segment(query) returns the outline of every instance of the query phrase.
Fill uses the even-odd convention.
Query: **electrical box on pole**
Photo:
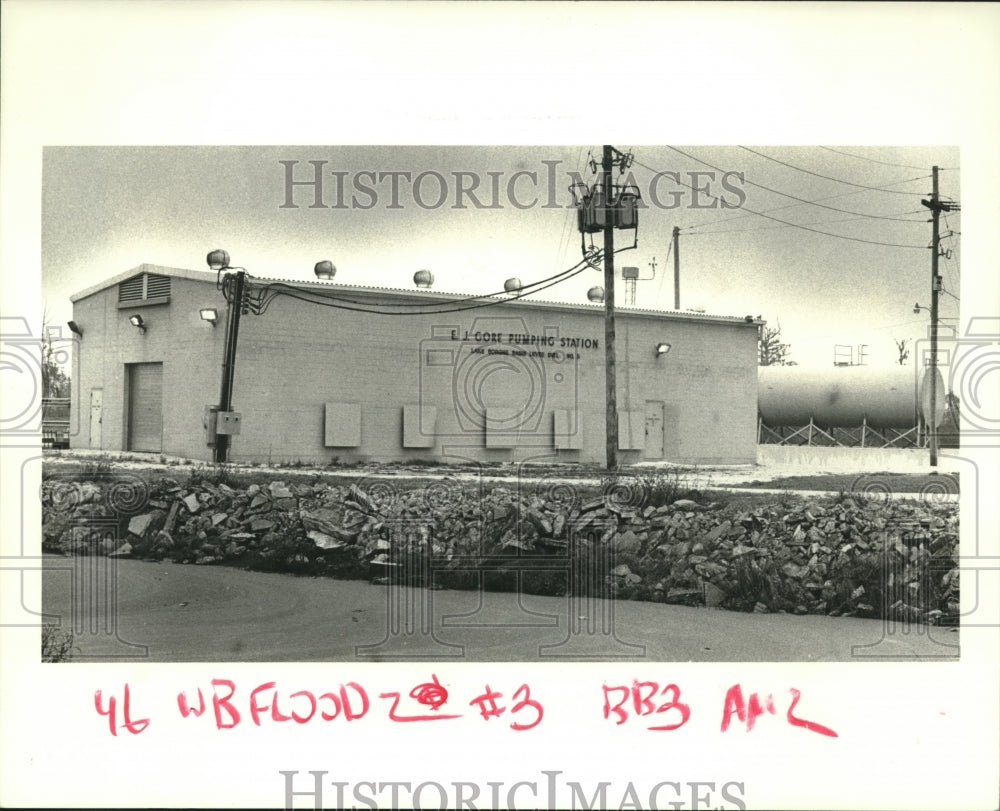
[[[605,186],[601,183],[595,183],[591,188],[584,187],[579,193],[578,208],[578,230],[584,234],[602,233],[609,223],[615,230],[633,230],[638,228],[638,216],[640,196],[637,187],[631,184],[626,186],[610,185],[611,191],[610,201],[605,193]]]
[[[588,249],[584,243],[584,235],[603,233],[604,296],[605,312],[606,453],[607,468],[611,471],[617,467],[618,431],[615,356],[615,314],[614,230],[633,230],[635,234],[633,248],[637,244],[639,199],[639,189],[633,184],[613,184],[612,171],[616,165],[623,174],[633,157],[620,152],[610,145],[604,145],[600,178],[591,187],[579,181],[570,187],[578,209],[578,226],[584,258],[592,267],[600,268],[593,259],[596,253],[593,244]],[[634,278],[629,281],[633,286],[634,301]]]

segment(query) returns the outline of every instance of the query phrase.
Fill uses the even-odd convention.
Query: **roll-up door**
[[[162,448],[162,363],[142,363],[128,365],[128,450],[148,452],[160,452]]]

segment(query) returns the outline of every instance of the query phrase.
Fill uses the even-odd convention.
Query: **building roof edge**
[[[463,300],[473,299],[494,301],[498,304],[509,302],[522,306],[582,312],[592,312],[604,309],[602,304],[564,302],[513,296],[457,293],[429,290],[374,286],[358,286],[326,281],[287,279],[250,276],[251,280],[258,282],[287,284],[309,289],[334,289],[345,293],[385,295],[400,298],[442,301],[453,300],[457,303]],[[72,295],[70,299],[73,303],[142,273],[151,273],[212,283],[216,282],[218,276],[213,272],[170,267],[148,263],[144,263]],[[654,310],[634,307],[616,306],[616,314],[625,315],[743,326],[759,326],[765,322],[749,316],[732,316],[716,315],[688,310]]]
[[[163,266],[150,263],[143,263],[137,266],[84,289],[70,296],[70,301],[74,303],[140,274],[147,273],[215,283],[217,275],[213,272]]]

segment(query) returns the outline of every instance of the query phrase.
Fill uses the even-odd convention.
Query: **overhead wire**
[[[401,316],[439,315],[494,306],[524,297],[523,295],[513,296],[507,299],[489,300],[481,300],[476,304],[446,309],[412,311],[393,311],[369,307],[359,307],[336,303],[337,299],[321,300],[328,297],[320,295],[303,295],[305,292],[288,284],[268,284],[267,289],[272,295],[263,300],[257,314],[264,314],[275,297],[284,296],[310,303],[342,310],[366,313],[374,315]],[[531,292],[538,292],[573,277],[587,268],[585,266]]]
[[[744,182],[750,185],[775,194],[807,204],[834,211],[874,219],[885,219],[887,218],[877,215],[837,208],[801,198],[776,189],[759,184],[744,178]],[[726,173],[727,171],[708,162],[698,158],[675,147],[669,145],[666,147],[688,158],[720,172]],[[915,192],[911,194],[920,194]]]
[[[715,234],[742,233],[751,233],[760,231],[782,229],[790,226],[783,225],[765,226],[767,225],[757,228],[735,229],[729,229],[714,231],[696,231],[684,232],[688,235],[697,236]],[[800,225],[833,224],[848,222],[854,222],[865,219],[865,217],[854,217],[845,219],[831,220],[820,220],[797,224]],[[921,224],[924,224],[923,220],[919,220],[905,219],[901,217],[884,217],[893,221]],[[924,212],[915,210],[908,212],[903,212],[900,214],[913,214],[922,213]]]
[[[866,239],[828,232],[780,219],[759,211],[742,206],[742,210],[772,220],[776,222],[810,232],[851,241],[888,247],[895,247],[909,249],[927,250],[925,245],[911,245],[899,243],[890,243]],[[718,200],[719,198],[697,187],[688,184],[680,183],[682,185],[705,194],[710,198]],[[662,174],[657,170],[635,160],[636,164],[648,170],[658,174]],[[700,163],[708,166],[712,165],[691,156],[687,156]],[[686,153],[673,147],[668,147],[682,154]],[[849,214],[858,212],[845,212]],[[716,169],[720,172],[725,170]]]
[[[392,306],[399,307],[446,307],[471,301],[476,301],[508,294],[505,290],[469,296],[463,298],[436,302],[400,302]],[[557,283],[561,277],[573,271],[586,262],[584,258],[569,268],[551,276],[537,281],[522,285],[519,289],[528,291],[525,295],[538,291],[531,288],[545,289],[549,282]],[[347,297],[332,291],[311,290],[315,295],[348,304],[357,305],[366,307],[371,305],[367,302]],[[297,290],[302,289],[281,281],[270,281],[263,287],[268,288],[283,289],[287,287],[292,287]]]
[[[805,174],[823,178],[825,180],[831,180],[835,183],[842,183],[846,186],[851,186],[868,191],[879,191],[885,194],[899,194],[920,195],[922,192],[900,191],[893,189],[880,188],[876,186],[869,186],[862,183],[856,183],[837,177],[832,177],[815,172],[770,156],[746,146],[742,146],[739,148],[765,159]],[[915,180],[922,180],[926,175],[920,177],[913,177],[898,182],[902,183],[909,183]]]
[[[566,208],[567,215],[565,219],[557,253],[556,261],[557,265],[562,263],[569,248],[570,241],[569,236],[572,225],[576,217],[576,209],[573,205]],[[582,176],[581,164],[585,147],[581,146],[578,151],[574,177]]]
[[[944,262],[944,269],[945,273],[948,277],[948,286],[954,288],[959,288],[959,283],[956,279],[958,272],[952,264],[952,252],[950,248],[940,255]],[[948,217],[948,212],[941,212],[947,231],[940,239],[947,239],[956,236],[960,236],[961,232],[952,230]],[[956,300],[960,302],[960,298],[946,289],[942,288],[942,291]],[[955,212],[956,216],[960,216],[960,212]]]
[[[664,271],[661,277],[656,294],[654,298],[654,306],[658,305],[662,291],[664,280],[667,276],[666,269],[668,263],[673,249],[673,239],[668,244],[668,250],[664,262]]]
[[[269,283],[262,286],[263,290],[257,314],[263,314],[275,298],[282,295],[320,305],[351,311],[369,313],[375,315],[433,315],[474,309],[504,303],[514,298],[521,298],[548,288],[569,279],[586,269],[589,266],[581,262],[574,268],[559,274],[548,283],[514,297],[503,299],[496,299],[501,293],[494,293],[487,296],[468,297],[464,299],[438,302],[401,302],[390,306],[403,307],[440,307],[440,309],[424,310],[399,310],[393,311],[380,309],[375,305],[331,295],[321,291],[307,290],[282,282]],[[467,306],[453,306],[468,301],[478,302]]]
[[[878,191],[890,194],[919,195],[919,192],[910,192],[893,190],[860,184],[818,173],[786,162],[745,146],[739,146],[739,148],[781,165],[813,176],[858,188],[865,190]],[[908,182],[924,178],[911,178],[899,183]]]
[[[927,167],[916,166],[882,161],[867,157],[853,154],[845,151],[839,150],[824,146],[820,146],[820,148],[834,153],[843,155],[857,159],[867,161],[878,164],[900,168],[917,169],[923,169]]]
[[[862,189],[857,191],[846,191],[835,194],[817,198],[811,201],[792,203],[767,209],[764,209],[762,213],[768,213],[800,207],[804,205],[810,205],[816,202],[864,193]],[[709,223],[703,223],[684,227],[691,228],[706,227],[712,225],[716,225],[735,220],[747,219],[752,215],[737,215],[732,217],[728,217]],[[902,181],[885,184],[885,188],[895,185],[913,181]],[[916,179],[922,179],[929,178],[929,175]]]
[[[427,310],[384,310],[375,305],[344,298],[326,291],[305,289],[283,282],[254,283],[261,291],[257,303],[251,302],[251,311],[258,315],[264,313],[276,297],[283,296],[310,303],[348,311],[368,313],[373,315],[408,316],[437,315],[472,310],[501,305],[522,299],[568,280],[591,268],[604,257],[598,252],[587,257],[566,270],[542,280],[520,287],[517,295],[507,295],[506,291],[456,300],[437,302],[401,303],[392,306],[434,306],[441,305],[441,309]],[[631,245],[614,250],[615,254],[632,249]],[[465,306],[453,306],[468,301],[478,302]],[[532,288],[525,293],[525,288]]]

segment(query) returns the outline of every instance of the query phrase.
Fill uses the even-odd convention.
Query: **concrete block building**
[[[485,300],[427,290],[364,288],[324,282],[286,282],[253,278],[250,286],[268,299],[263,312],[241,317],[233,381],[232,410],[240,414],[240,432],[230,439],[229,459],[236,461],[312,463],[411,460],[517,462],[528,460],[603,463],[605,452],[605,344],[602,304],[565,304],[498,296]],[[72,296],[74,321],[82,333],[72,395],[71,447],[153,453],[206,461],[214,456],[205,410],[219,403],[228,308],[214,273],[144,264]],[[616,319],[616,365],[621,463],[664,460],[682,463],[753,463],[756,458],[757,404],[757,323],[745,318],[619,308]],[[215,309],[217,322],[203,319],[202,311]]]

